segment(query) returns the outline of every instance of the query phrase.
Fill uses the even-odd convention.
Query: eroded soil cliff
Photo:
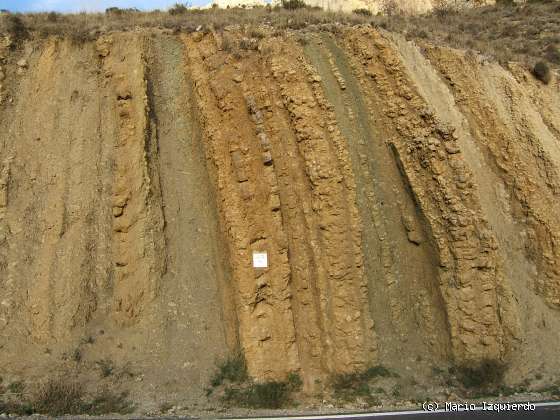
[[[104,34],[96,41],[79,45],[57,37],[17,44],[5,36],[0,46],[0,375],[6,381],[40,381],[49,376],[70,374],[96,387],[98,383],[125,388],[143,407],[153,407],[164,397],[204,405],[204,391],[218,361],[240,349],[246,359],[249,375],[257,381],[283,380],[297,372],[308,396],[325,390],[333,376],[382,365],[423,381],[434,367],[475,365],[488,360],[504,363],[509,384],[537,377],[544,383],[555,381],[560,370],[560,258],[559,239],[560,91],[555,77],[547,86],[517,65],[508,70],[471,53],[427,45],[420,46],[364,26],[303,34],[266,32],[251,38],[235,30],[214,33],[174,34],[159,30]],[[268,253],[269,268],[256,270],[251,263],[254,250]],[[111,376],[98,370],[110,363]]]

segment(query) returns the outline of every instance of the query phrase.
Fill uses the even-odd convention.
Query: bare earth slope
[[[357,372],[379,364],[422,379],[436,366],[472,366],[487,360],[506,363],[508,384],[535,377],[551,382],[560,373],[560,234],[557,221],[560,214],[560,90],[556,77],[546,86],[517,65],[506,70],[474,54],[428,45],[420,46],[365,26],[304,35],[268,34],[243,41],[241,32],[174,34],[157,30],[112,33],[81,45],[56,37],[15,45],[5,36],[0,44],[0,216],[0,378],[30,382],[71,373],[86,383],[128,390],[141,407],[152,410],[163,397],[199,405],[216,362],[239,350],[245,355],[249,375],[257,381],[283,380],[297,372],[308,395],[324,390],[333,375]],[[269,268],[252,268],[252,251],[267,251]]]

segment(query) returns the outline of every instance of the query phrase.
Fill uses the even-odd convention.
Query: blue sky
[[[109,7],[120,7],[124,8],[135,7],[141,9],[164,9],[178,2],[177,0],[0,0],[0,9],[7,9],[13,12],[28,12],[51,11],[67,12],[88,11],[102,11]],[[202,5],[207,4],[210,0],[191,0],[189,3],[193,5]]]

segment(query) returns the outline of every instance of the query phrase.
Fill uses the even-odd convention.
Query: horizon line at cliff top
[[[194,0],[188,1],[166,0],[86,0],[11,0],[1,1],[0,9],[12,12],[48,12],[53,11],[66,13],[89,12],[102,12],[111,7],[126,8],[136,8],[143,11],[148,11],[157,9],[166,10],[172,7],[177,3],[184,4],[193,9],[206,9],[216,5],[221,8],[246,6],[244,7],[263,6],[270,4],[274,5],[280,3],[280,0]]]

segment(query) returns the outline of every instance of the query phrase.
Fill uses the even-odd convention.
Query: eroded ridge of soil
[[[427,45],[418,46],[399,37],[364,26],[341,28],[333,33],[265,34],[249,39],[236,30],[176,35],[158,30],[106,34],[80,46],[56,36],[15,46],[3,36],[0,50],[0,377],[30,381],[74,371],[86,383],[106,382],[130,391],[133,398],[154,405],[161,394],[199,404],[217,361],[241,349],[251,377],[257,381],[284,380],[293,372],[302,377],[305,393],[320,392],[334,375],[356,372],[378,365],[415,372],[430,366],[475,364],[486,359],[507,363],[510,383],[538,373],[559,373],[560,363],[554,349],[560,348],[560,253],[558,242],[560,139],[560,95],[556,78],[546,86],[518,65],[507,70],[470,53]],[[253,268],[252,253],[267,251],[269,268]],[[99,375],[99,367],[110,363],[112,376]]]

